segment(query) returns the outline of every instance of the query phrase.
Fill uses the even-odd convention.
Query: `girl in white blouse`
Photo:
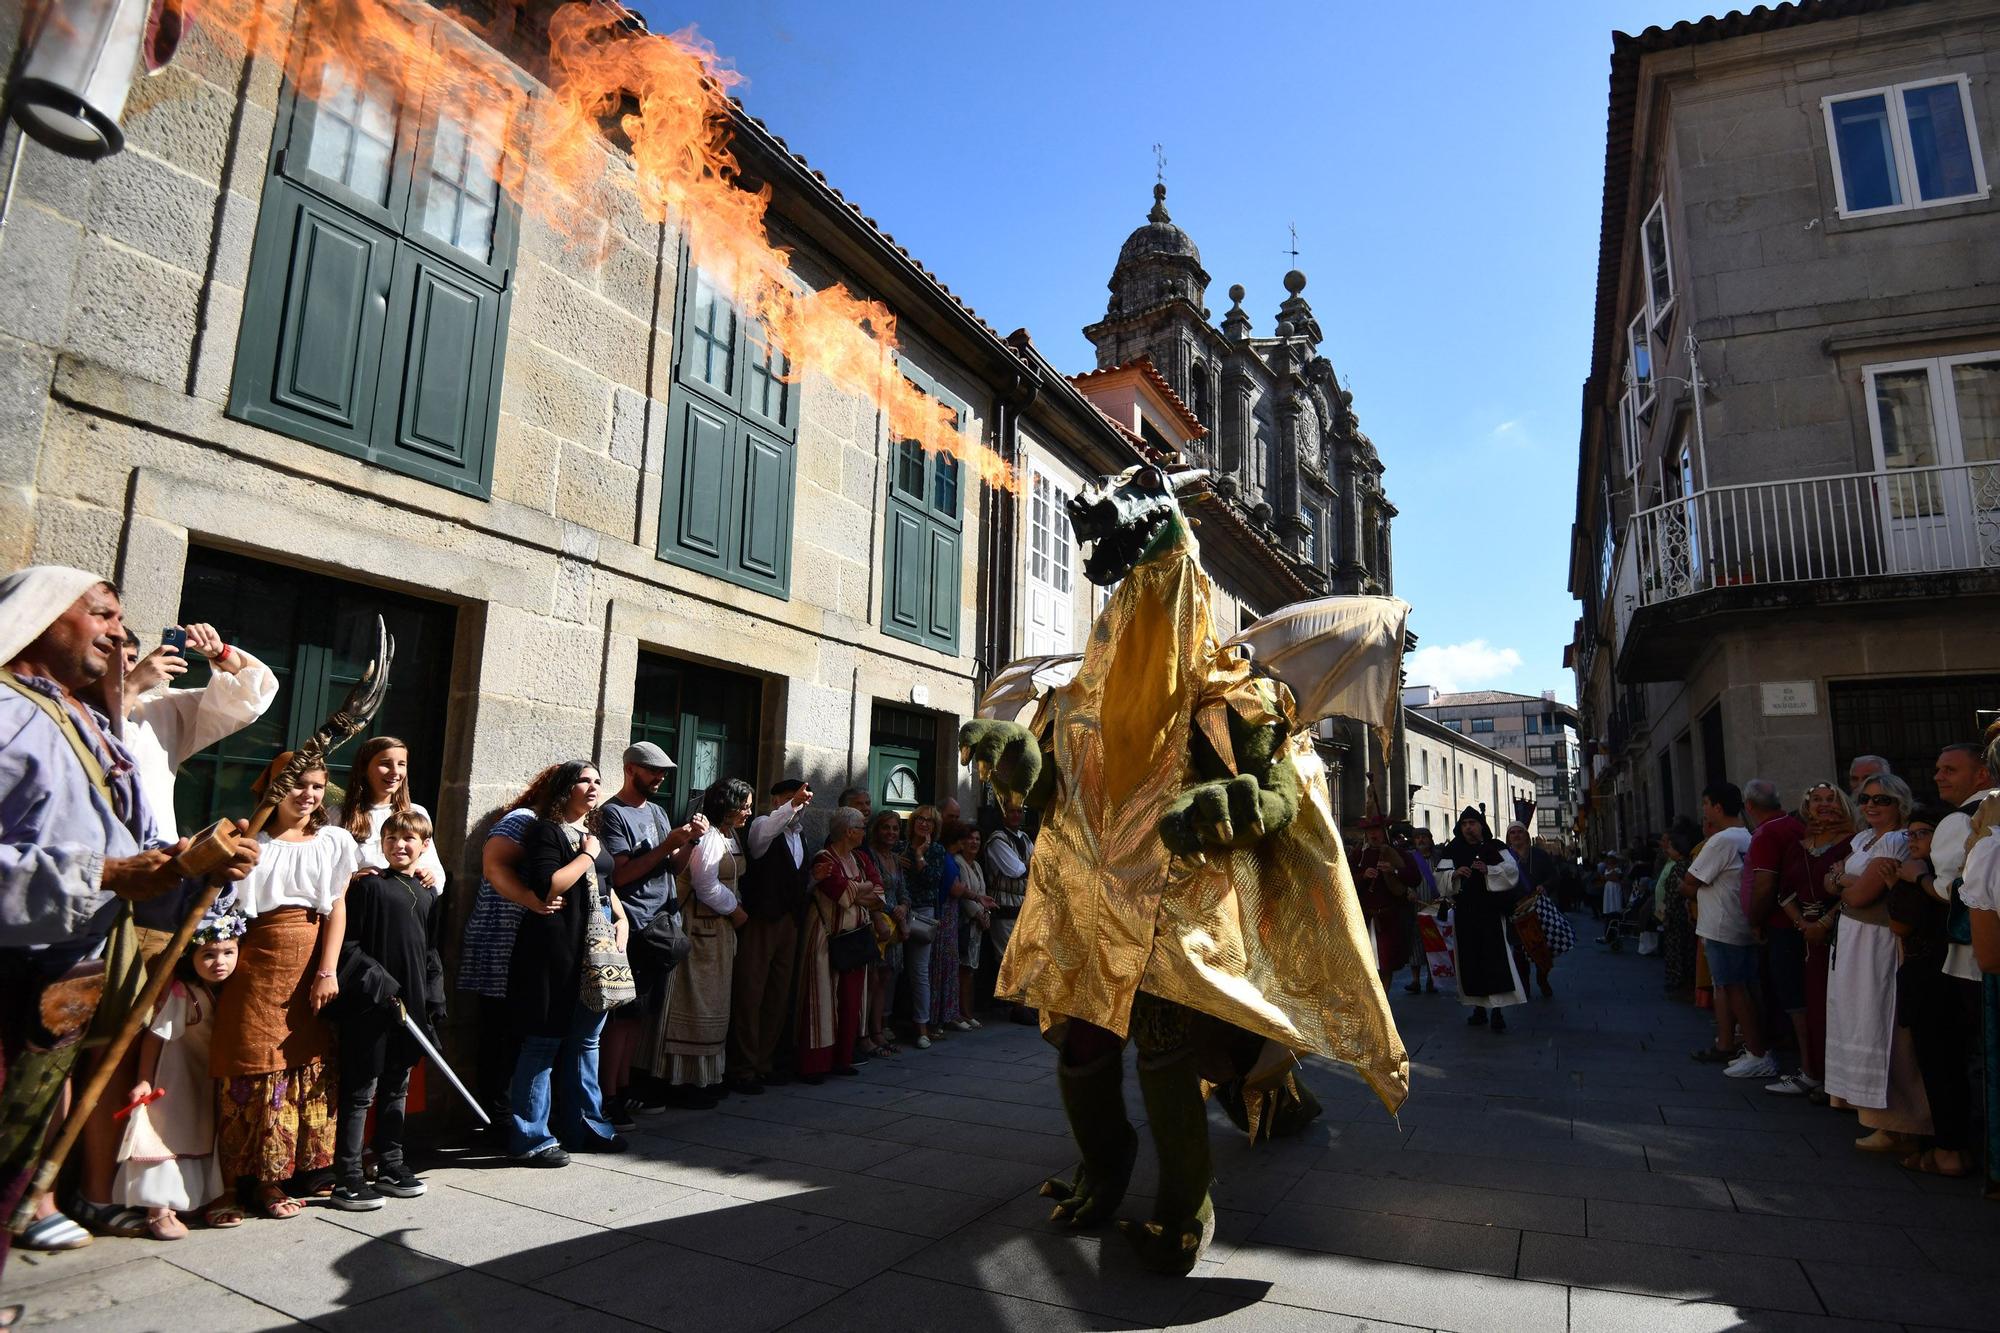
[[[326,823],[324,800],[328,774],[319,767],[302,773],[259,837],[260,862],[235,888],[235,905],[251,922],[241,941],[237,974],[221,993],[210,1057],[211,1070],[218,1082],[218,1156],[225,1183],[253,1180],[258,1210],[274,1220],[296,1217],[304,1205],[286,1193],[282,1182],[330,1168],[334,1146],[332,1032],[318,1013],[338,992],[336,970],[345,928],[345,892],[357,862],[357,843],[342,827]],[[292,758],[289,752],[276,758],[256,786],[260,794]]]
[[[407,776],[408,748],[400,738],[380,734],[362,743],[349,772],[340,823],[359,845],[358,875],[388,865],[380,847],[379,830],[384,820],[393,812],[414,811],[430,818],[430,811],[410,799]],[[437,894],[442,894],[446,876],[433,838],[411,872],[418,882]]]

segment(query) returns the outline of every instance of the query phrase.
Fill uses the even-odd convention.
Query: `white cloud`
[[[1523,660],[1519,652],[1511,648],[1496,648],[1481,637],[1461,643],[1421,646],[1405,660],[1405,676],[1411,685],[1430,685],[1442,692],[1450,693],[1489,686],[1522,666]]]
[[[1494,437],[1506,436],[1517,432],[1523,426],[1523,421],[1518,418],[1504,420],[1493,428],[1492,433]]]

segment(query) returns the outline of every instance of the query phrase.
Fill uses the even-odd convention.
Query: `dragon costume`
[[[1115,1215],[1131,1177],[1138,1139],[1123,1108],[1123,1045],[1137,1044],[1140,1091],[1161,1162],[1155,1213],[1146,1223],[1121,1222],[1150,1268],[1189,1273],[1213,1232],[1206,1098],[1211,1093],[1252,1140],[1300,1131],[1320,1109],[1295,1072],[1298,1055],[1314,1052],[1352,1065],[1393,1113],[1407,1095],[1408,1063],[1388,1010],[1330,804],[1325,770],[1312,742],[1312,723],[1334,712],[1386,726],[1394,717],[1406,606],[1387,598],[1344,598],[1297,604],[1225,643],[1217,638],[1196,542],[1165,472],[1146,465],[1072,499],[1068,514],[1093,584],[1117,586],[1080,655],[1016,662],[988,690],[979,719],[961,729],[961,753],[1005,804],[1038,808],[1041,824],[1024,906],[1001,968],[997,993],[1040,1010],[1045,1034],[1058,1045],[1062,1099],[1082,1160],[1073,1178],[1045,1183],[1057,1221],[1090,1227]],[[1033,707],[1026,724],[993,714]]]

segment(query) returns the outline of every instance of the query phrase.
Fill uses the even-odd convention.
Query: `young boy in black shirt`
[[[406,1100],[411,1074],[422,1054],[391,1005],[344,1016],[338,1025],[340,1104],[336,1141],[334,1207],[351,1211],[380,1209],[384,1195],[407,1199],[425,1194],[425,1184],[405,1165],[403,1139]],[[380,828],[380,846],[388,867],[356,878],[346,890],[347,938],[395,980],[404,1009],[435,1046],[445,1009],[442,967],[437,945],[440,896],[414,878],[413,867],[429,846],[433,830],[429,819],[417,810],[390,813]],[[378,1173],[372,1189],[363,1175],[363,1138],[371,1105],[376,1117],[374,1142]]]

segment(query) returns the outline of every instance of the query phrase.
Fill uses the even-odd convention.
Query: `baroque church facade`
[[[1387,594],[1393,591],[1391,525],[1397,511],[1383,489],[1383,465],[1373,444],[1359,427],[1350,393],[1340,385],[1331,362],[1320,350],[1324,332],[1305,294],[1307,276],[1295,268],[1283,277],[1286,291],[1269,336],[1256,336],[1240,284],[1229,288],[1231,304],[1218,326],[1212,323],[1206,295],[1210,279],[1193,239],[1171,219],[1165,204],[1166,186],[1157,183],[1148,220],[1124,241],[1108,285],[1110,296],[1104,317],[1082,330],[1095,347],[1099,372],[1148,361],[1188,407],[1207,433],[1181,450],[1186,460],[1212,469],[1219,497],[1288,558],[1315,594]]]

